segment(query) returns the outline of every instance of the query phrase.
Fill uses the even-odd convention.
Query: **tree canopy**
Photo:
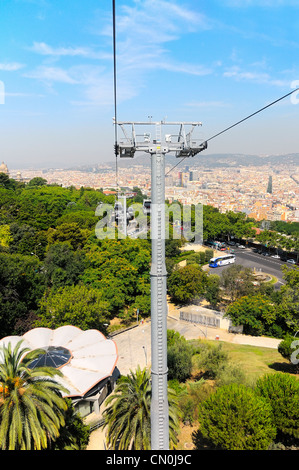
[[[276,309],[274,304],[270,300],[259,294],[255,295],[243,296],[228,307],[226,314],[232,321],[235,326],[243,325],[244,329],[243,330],[244,334],[260,336],[268,332],[271,325],[275,323],[276,317]]]
[[[207,275],[203,272],[199,266],[193,265],[188,265],[172,272],[168,279],[168,290],[170,297],[173,302],[178,304],[185,305],[203,296],[207,282]]]
[[[95,228],[99,219],[96,210],[100,203],[114,204],[116,197],[105,195],[102,191],[89,188],[64,188],[58,185],[47,184],[43,178],[33,178],[28,184],[20,183],[1,173],[0,184],[0,319],[0,335],[23,333],[35,324],[36,319],[46,314],[41,299],[52,299],[65,288],[80,285],[95,289],[107,307],[105,323],[116,317],[127,323],[133,320],[137,311],[144,316],[150,315],[150,281],[151,245],[149,239],[97,239]],[[184,238],[176,239],[170,238],[166,243],[166,261],[168,276],[168,293],[172,301],[178,305],[185,305],[204,297],[215,309],[225,297],[232,303],[243,297],[255,295],[257,291],[252,282],[252,273],[244,268],[233,266],[221,278],[207,274],[199,267],[207,262],[212,253],[205,252],[190,254],[187,266],[177,269],[176,263],[181,254],[181,248]],[[264,289],[263,294],[275,304],[276,319],[270,328],[268,318],[262,315],[258,319],[263,325],[254,329],[276,335],[288,332],[293,334],[299,329],[298,310],[298,275],[296,269],[286,270],[284,274],[286,283],[276,296]],[[241,213],[222,212],[210,206],[203,206],[203,239],[258,238],[254,229],[258,224]],[[260,236],[261,242],[273,247],[289,245],[294,248],[297,224],[270,224],[270,230],[264,230]],[[134,187],[137,196],[127,203],[141,202],[144,196]],[[191,206],[191,225],[195,223],[195,208]],[[174,231],[170,220],[170,234]]]
[[[199,448],[201,442],[207,443],[212,448],[220,450],[267,450],[276,435],[276,428],[272,420],[272,411],[271,406],[266,399],[257,395],[254,390],[243,385],[232,384],[220,387],[205,400],[200,407],[199,412],[199,427],[195,441]]]
[[[35,326],[40,327],[45,327],[53,329],[63,325],[73,325],[83,330],[92,329],[96,329],[101,331],[105,330],[104,324],[109,316],[109,303],[105,301],[103,292],[94,288],[78,284],[59,288],[55,291],[51,291],[48,295],[46,292],[40,302],[40,309],[39,320],[36,321]]]

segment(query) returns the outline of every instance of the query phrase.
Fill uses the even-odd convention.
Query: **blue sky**
[[[116,0],[117,50],[117,72],[118,120],[145,121],[151,115],[156,122],[164,118],[168,121],[202,121],[201,137],[206,139],[292,90],[296,81],[299,87],[299,0]],[[112,119],[114,114],[113,95],[112,0],[7,0],[0,5],[0,78],[5,99],[0,106],[1,137],[0,142],[1,158],[11,168],[42,167],[64,167],[86,163],[100,163],[114,159],[113,150],[114,139]],[[294,96],[293,102],[288,98],[234,129],[211,141],[207,153],[233,153],[274,154],[299,152],[299,103],[299,94]]]

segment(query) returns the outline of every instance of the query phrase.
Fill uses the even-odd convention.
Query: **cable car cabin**
[[[134,158],[135,153],[136,149],[135,150],[134,146],[126,146],[120,145],[118,149],[119,150],[119,154],[120,158]]]
[[[119,211],[123,211],[123,208],[121,202],[117,201],[114,206],[114,210],[117,212]]]
[[[149,215],[151,211],[151,200],[144,200],[143,203],[143,212],[145,215]]]

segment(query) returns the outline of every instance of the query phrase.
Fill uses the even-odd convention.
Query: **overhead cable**
[[[217,137],[222,134],[245,121],[261,112],[275,104],[291,95],[292,94],[298,91],[299,91],[299,87],[295,89],[283,96],[267,105],[253,113],[249,115],[241,120],[230,126],[206,140],[205,141],[206,143]],[[167,175],[172,171],[188,157],[183,157],[180,161],[169,170],[166,174]]]
[[[114,92],[114,137],[115,143],[114,141],[115,161],[116,181],[117,191],[118,193],[118,145],[117,122],[117,82],[116,59],[116,21],[115,4],[115,0],[112,0],[112,6],[113,28],[113,70]]]

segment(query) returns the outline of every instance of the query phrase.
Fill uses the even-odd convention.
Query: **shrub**
[[[216,392],[211,394],[208,399],[203,402],[199,409],[199,430],[192,436],[197,449],[206,444],[211,448],[222,450],[267,450],[275,437],[276,433],[276,429],[273,423],[272,410],[268,401],[264,398],[258,395],[250,388],[243,385],[232,384],[218,388]]]
[[[181,405],[182,413],[182,421],[184,424],[188,424],[192,425],[195,419],[195,413],[194,404],[192,398],[187,395],[184,395],[179,402],[180,407]]]
[[[75,410],[70,399],[66,397],[67,409],[65,415],[65,424],[60,430],[59,436],[52,445],[51,450],[85,450],[88,444],[90,436],[90,426],[84,423],[83,418]]]
[[[277,438],[283,442],[292,439],[299,439],[299,382],[295,377],[288,374],[280,373],[273,374],[269,374],[262,377],[256,382],[256,392],[267,400],[273,410],[274,422],[276,426],[278,434]]]
[[[177,332],[173,330],[167,330],[167,351],[168,373],[168,379],[173,380],[175,379],[179,382],[183,382],[188,379],[191,375],[192,369],[192,362],[193,348],[191,344],[187,342],[187,340]]]
[[[168,387],[170,388],[176,393],[177,397],[184,394],[186,392],[186,388],[185,384],[181,384],[177,379],[172,379],[168,380]]]
[[[223,366],[228,360],[228,354],[222,350],[222,344],[218,342],[217,346],[211,345],[205,345],[199,355],[197,359],[197,366],[203,369],[206,377],[211,379],[215,379],[219,372],[223,367]]]
[[[197,381],[193,381],[191,380],[186,382],[181,389],[182,391],[179,397],[179,406],[182,411],[182,420],[184,424],[188,423],[192,425],[197,419],[198,413],[198,408],[199,404],[205,400],[210,395],[212,389],[211,385],[202,378]]]
[[[294,370],[297,374],[299,372],[298,357],[298,347],[299,341],[298,343],[299,338],[294,337],[289,335],[287,335],[284,339],[284,340],[279,343],[278,348],[278,352],[294,366]]]
[[[167,351],[168,369],[168,375],[169,379],[176,379],[180,382],[183,382],[191,376],[192,368],[192,347],[185,341],[179,341],[179,342],[169,346]]]
[[[216,377],[216,383],[217,387],[232,384],[230,383],[245,384],[246,382],[246,375],[243,369],[237,364],[235,364],[231,362],[228,362],[224,364],[223,365],[219,370]]]

